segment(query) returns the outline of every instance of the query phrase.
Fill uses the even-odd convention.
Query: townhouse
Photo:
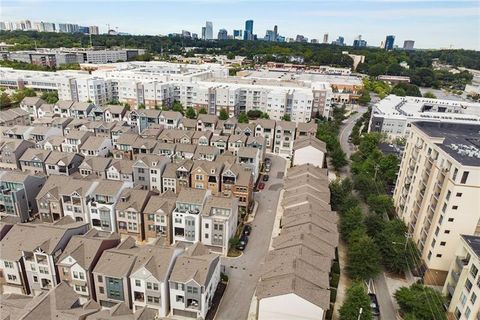
[[[173,243],[172,230],[172,214],[175,207],[177,196],[173,191],[168,190],[160,194],[155,194],[151,196],[143,211],[144,217],[144,227],[145,239],[150,242],[153,241],[158,241],[159,237],[167,245]]]
[[[190,177],[191,173],[194,163],[192,160],[181,160],[167,164],[163,173],[162,180],[162,192],[167,192],[165,191],[170,190],[178,194],[182,188],[191,188],[191,181]]]
[[[241,147],[237,154],[237,163],[241,164],[251,170],[255,181],[258,179],[260,173],[261,165],[263,162],[261,151],[260,149],[251,147]]]
[[[255,127],[254,135],[257,137],[262,136],[264,137],[266,141],[265,145],[267,150],[271,152],[273,149],[275,134],[275,128],[276,122],[275,120],[267,119],[258,119],[254,121]]]
[[[27,97],[23,98],[19,105],[20,109],[28,113],[30,117],[31,122],[32,121],[37,118],[38,118],[38,108],[46,102],[41,99],[42,98],[36,97]]]
[[[295,123],[284,121],[277,121],[275,128],[275,137],[273,151],[276,154],[286,156],[292,156],[294,137],[295,139],[295,132],[296,128]]]
[[[223,154],[228,148],[228,144],[229,136],[227,136],[213,135],[210,140],[210,145],[215,147],[219,150],[220,154]]]
[[[45,161],[48,157],[52,151],[34,148],[28,148],[19,159],[20,167],[22,171],[34,174],[46,174],[46,168]]]
[[[0,169],[7,169],[12,170],[20,168],[20,163],[19,161],[24,152],[29,148],[33,148],[35,145],[33,142],[24,140],[0,137]]]
[[[208,249],[200,243],[196,243],[188,248],[177,258],[173,269],[169,279],[170,295],[170,303],[173,316],[179,316],[197,319],[198,318],[205,319],[220,279],[220,259],[218,254],[210,253]]]
[[[209,196],[203,208],[201,220],[201,242],[205,245],[219,248],[222,254],[226,255],[229,249],[229,240],[234,237],[236,232],[239,218],[238,203],[238,199],[232,196],[231,197]]]
[[[90,175],[98,177],[102,179],[107,179],[106,172],[113,158],[93,157],[85,157],[84,161],[78,167],[80,175],[83,177],[91,176]]]
[[[211,191],[207,189],[182,188],[178,195],[172,217],[173,241],[174,243],[181,242],[195,243],[201,240],[201,213],[208,197],[211,193]]]
[[[82,145],[79,152],[85,156],[106,157],[110,154],[113,148],[112,143],[110,138],[99,136],[89,136],[86,140]]]
[[[19,108],[10,108],[12,109],[4,110],[0,111],[0,126],[5,126],[24,125],[28,125],[31,123],[31,119],[29,113]]]
[[[148,190],[155,190],[162,191],[162,175],[167,165],[171,162],[167,157],[155,155],[143,155],[136,158],[138,159],[133,163],[133,175],[134,185],[142,188]]]
[[[3,288],[4,292],[24,294],[37,294],[43,290],[49,290],[56,286],[59,282],[59,276],[55,264],[72,236],[86,233],[88,229],[88,225],[80,222],[74,222],[70,217],[66,217],[52,224],[15,224],[4,238],[0,242],[0,262],[2,274],[5,282]]]
[[[210,190],[212,194],[217,194],[220,192],[221,180],[221,174],[224,167],[224,163],[219,161],[195,160],[191,172],[191,184],[192,188],[199,189],[203,189]]]
[[[246,145],[247,137],[246,135],[242,134],[232,134],[234,135],[230,135],[228,139],[228,150],[232,152],[235,155],[237,155],[238,150]]]
[[[165,129],[175,129],[179,127],[179,125],[183,118],[182,114],[180,112],[172,111],[162,111],[159,116],[159,124],[163,125]]]
[[[80,303],[85,303],[91,299],[96,300],[94,281],[92,271],[104,250],[116,247],[120,242],[118,235],[114,233],[107,233],[99,231],[91,228],[88,232],[82,235],[73,235],[58,259],[57,266],[59,274],[60,282],[66,282],[79,296]]]
[[[37,204],[38,210],[38,216],[42,222],[53,222],[61,219],[64,215],[63,213],[62,198],[59,193],[59,191],[63,186],[73,182],[72,178],[65,176],[59,176],[55,175],[53,176],[49,176],[43,186],[38,193],[35,198]]]
[[[227,162],[221,176],[221,191],[223,195],[228,196],[232,195],[238,199],[239,203],[240,211],[245,212],[249,209],[253,201],[253,196],[254,178],[251,169],[245,167],[237,163],[229,163]]]
[[[197,118],[197,131],[215,131],[217,123],[218,123],[218,118],[216,115],[206,114],[199,114]]]
[[[150,197],[155,193],[151,191],[127,188],[121,193],[120,198],[115,207],[116,213],[117,229],[122,238],[129,237],[134,239],[139,242],[145,240],[144,219],[143,211],[148,202]]]
[[[136,259],[129,276],[131,289],[130,294],[132,298],[133,310],[135,312],[140,309],[147,308],[157,310],[156,317],[167,317],[170,312],[170,300],[169,279],[173,269],[175,261],[179,255],[183,252],[183,249],[176,247],[163,247],[152,245],[147,245],[139,248],[139,252],[136,255]]]
[[[30,126],[16,125],[12,127],[8,127],[2,131],[3,135],[4,136],[8,138],[24,140],[30,140],[31,136],[31,133],[34,128]]]
[[[51,151],[49,155],[44,162],[46,169],[46,173],[48,176],[53,175],[62,175],[69,176],[78,171],[79,167],[83,161],[84,157],[77,153],[67,153],[59,151]]]
[[[313,135],[306,136],[300,136],[294,141],[293,150],[293,157],[292,161],[294,166],[306,164],[311,164],[320,167],[326,167],[326,153],[327,155],[326,143],[318,139]]]
[[[91,194],[91,201],[88,202],[87,206],[90,224],[92,228],[107,232],[113,232],[117,231],[116,211],[115,206],[118,202],[123,191],[127,188],[131,188],[132,184],[128,182],[104,180],[99,180]]]
[[[0,171],[0,215],[14,216],[19,218],[23,222],[29,221],[38,211],[37,204],[34,197],[39,193],[44,184],[46,179],[45,176],[38,176],[29,174],[24,172],[14,171]]]
[[[76,221],[91,223],[88,204],[92,201],[92,194],[99,182],[95,181],[75,179],[73,183],[68,183],[60,187],[58,191],[59,196],[61,199],[62,211],[64,216],[69,216]]]
[[[192,137],[192,144],[195,144],[199,146],[209,146],[210,144],[210,140],[213,135],[213,132],[211,131],[195,131]]]
[[[87,138],[94,134],[90,132],[77,130],[70,130],[65,136],[64,142],[62,144],[62,150],[63,152],[74,153],[80,153],[81,146],[86,142]]]
[[[116,180],[129,182],[133,182],[133,167],[134,161],[130,160],[122,159],[113,159],[109,164],[106,170],[106,175],[108,180]]]

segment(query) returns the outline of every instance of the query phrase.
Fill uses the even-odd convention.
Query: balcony
[[[458,282],[460,275],[460,273],[455,271],[452,271],[452,278],[454,281],[455,286]]]
[[[200,308],[199,307],[199,304],[197,300],[195,299],[187,299],[187,308],[196,309]]]
[[[447,290],[451,296],[453,296],[455,291],[455,288],[453,286],[449,285],[447,285]]]
[[[465,257],[458,257],[457,255],[456,259],[456,263],[459,268],[462,269],[466,266],[468,265],[469,261],[469,259]]]

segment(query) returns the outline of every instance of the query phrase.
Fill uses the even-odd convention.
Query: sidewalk
[[[337,290],[337,294],[336,301],[334,307],[333,319],[339,319],[339,310],[341,306],[342,306],[346,296],[346,291],[350,285],[350,280],[347,274],[346,268],[347,260],[347,249],[346,244],[343,240],[339,240],[338,252],[340,268],[340,277],[338,286]]]

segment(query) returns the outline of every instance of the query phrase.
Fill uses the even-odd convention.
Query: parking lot
[[[283,178],[286,164],[286,160],[280,157],[269,155],[268,157],[272,159],[272,164],[269,181],[265,182],[265,188],[261,191],[254,193],[254,200],[258,202],[258,206],[255,218],[251,223],[252,229],[248,244],[242,255],[237,258],[232,258],[222,257],[222,264],[225,268],[225,272],[229,277],[229,282],[223,298],[217,313],[216,319],[234,320],[238,319],[243,320],[247,318],[251,302],[269,246],[271,236],[277,208],[280,191],[283,186]]]

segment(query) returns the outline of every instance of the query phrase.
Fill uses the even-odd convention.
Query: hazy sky
[[[219,28],[226,28],[230,35],[234,29],[244,29],[244,20],[254,19],[254,33],[263,38],[266,29],[272,29],[276,23],[282,36],[293,37],[300,33],[310,39],[315,38],[322,40],[324,32],[329,34],[329,41],[335,40],[341,34],[349,45],[357,35],[361,34],[368,44],[378,46],[388,33],[396,36],[395,44],[402,46],[404,40],[410,39],[415,40],[415,48],[443,48],[448,47],[473,49],[480,50],[480,0],[422,0],[319,0],[315,1],[293,0],[174,0],[167,1],[157,0],[144,1],[120,0],[95,1],[91,0],[16,0],[0,0],[0,21],[13,21],[27,19],[34,21],[67,22],[83,25],[98,25],[103,33],[107,30],[107,24],[117,27],[121,31],[136,34],[165,34],[187,30],[200,34],[206,20],[213,22],[215,38]]]

